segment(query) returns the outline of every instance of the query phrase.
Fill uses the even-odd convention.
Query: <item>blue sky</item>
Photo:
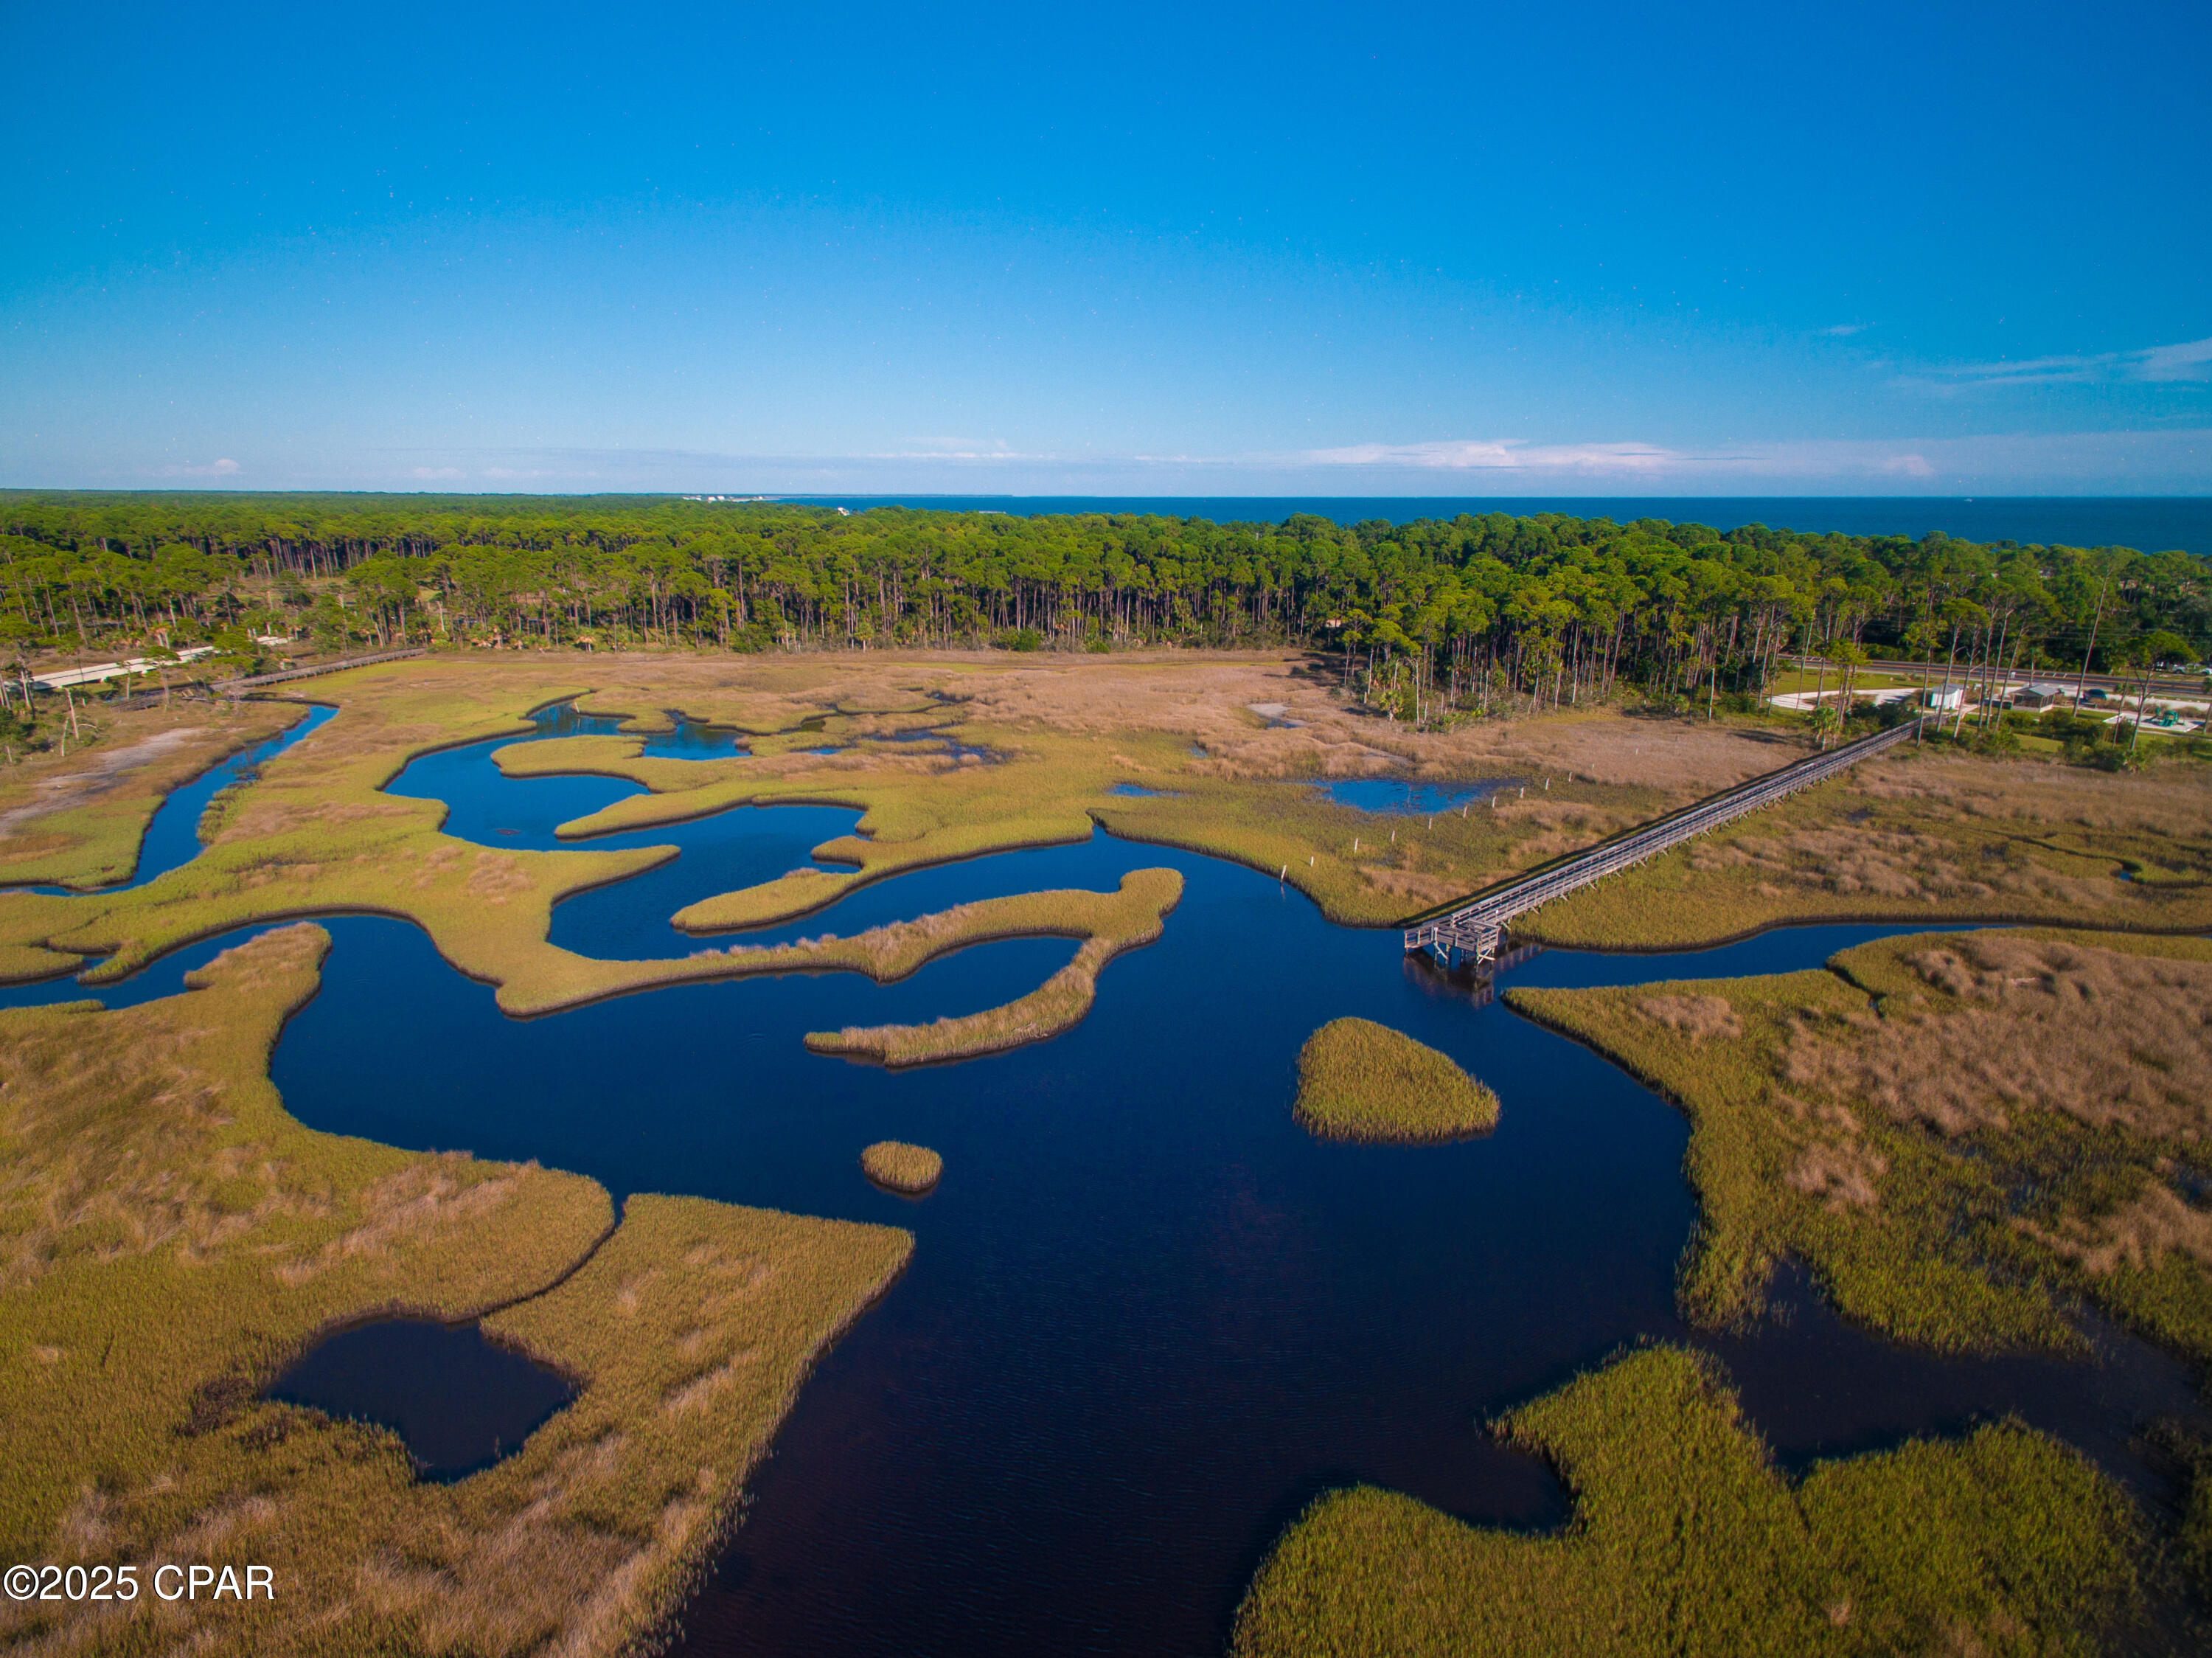
[[[0,485],[1389,494],[2212,493],[2212,15],[2200,5],[1449,6],[796,7],[47,5],[0,0]]]

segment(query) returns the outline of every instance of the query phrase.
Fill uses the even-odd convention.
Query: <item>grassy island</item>
[[[416,1155],[305,1129],[285,1112],[266,1076],[267,1056],[286,1015],[313,993],[327,936],[303,925],[264,934],[193,975],[187,994],[109,1012],[87,1003],[0,1013],[0,1550],[10,1560],[61,1564],[247,1557],[275,1568],[276,1601],[0,1603],[0,1643],[61,1654],[440,1652],[612,1654],[644,1639],[677,1608],[814,1356],[902,1268],[912,1244],[905,1232],[672,1198],[633,1197],[617,1227],[606,1192],[580,1177],[453,1155]],[[484,1314],[488,1332],[578,1378],[582,1392],[502,1463],[453,1484],[416,1484],[401,1444],[384,1431],[258,1398],[260,1387],[325,1331],[403,1310],[450,1319]]]
[[[738,946],[697,951],[686,957],[628,961],[589,958],[549,948],[530,986],[530,1000],[512,993],[502,1003],[510,1013],[535,1015],[664,985],[801,972],[852,971],[887,984],[908,976],[931,961],[973,945],[1018,937],[1057,936],[1101,942],[1127,935],[1124,948],[1159,936],[1158,921],[1181,893],[1181,876],[1170,869],[1131,871],[1115,893],[1060,888],[980,901],[842,938],[832,933],[777,946]],[[1097,966],[1120,952],[1117,948],[1097,958]]]
[[[945,913],[953,917],[966,911],[965,930],[995,929],[988,936],[1079,934],[1085,938],[1073,960],[1034,992],[995,1009],[923,1025],[847,1027],[836,1033],[808,1033],[805,1043],[814,1051],[870,1060],[894,1067],[981,1056],[1048,1039],[1079,1023],[1095,1001],[1097,977],[1115,956],[1159,938],[1166,915],[1182,896],[1182,877],[1176,870],[1160,869],[1129,872],[1114,895],[1071,892],[991,900]]]
[[[1914,1442],[1880,1454],[1819,1464],[1796,1482],[1778,1475],[1712,1362],[1678,1349],[1657,1347],[1621,1359],[1493,1423],[1502,1439],[1551,1460],[1576,1498],[1573,1521],[1559,1534],[1531,1536],[1468,1526],[1413,1499],[1367,1486],[1324,1496],[1286,1533],[1255,1579],[1237,1620],[1235,1658],[1441,1658],[1477,1653],[1506,1658],[1638,1658],[1664,1653],[1722,1658],[1923,1652],[2088,1653],[2133,1586],[2127,1553],[2137,1533],[2125,1496],[2078,1454],[2048,1436],[2011,1424],[1981,1428],[1960,1442]]]
[[[860,1161],[868,1179],[892,1191],[917,1196],[933,1189],[942,1176],[943,1162],[942,1155],[930,1149],[899,1142],[878,1142],[864,1149]]]
[[[1893,1338],[1953,1350],[2076,1344],[2064,1308],[2082,1298],[2200,1363],[2212,1362],[2212,1228],[2193,1195],[2212,1172],[2212,945],[2198,939],[2039,930],[1917,936],[1881,941],[1838,954],[1823,972],[1620,989],[1510,991],[1513,1008],[1590,1044],[1669,1095],[1692,1122],[1686,1169],[1700,1204],[1700,1222],[1683,1271],[1685,1304],[1705,1321],[1732,1324],[1757,1312],[1775,1262],[1788,1255],[1807,1261],[1839,1310]]]
[[[1495,1127],[1500,1109],[1497,1095],[1446,1056],[1391,1028],[1364,1019],[1347,1017],[1324,1025],[1307,1039],[1298,1056],[1299,1085],[1294,1110],[1300,1122],[1320,1138],[1372,1142],[1441,1141],[1487,1131]]]

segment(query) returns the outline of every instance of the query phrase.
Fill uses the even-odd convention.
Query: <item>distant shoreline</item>
[[[2175,550],[2212,556],[2212,496],[2015,497],[1849,496],[1600,496],[1581,497],[1249,496],[1221,497],[936,495],[914,492],[881,495],[793,494],[770,497],[780,503],[850,508],[904,505],[927,510],[1004,512],[1014,515],[1080,513],[1138,513],[1228,521],[1277,521],[1305,512],[1345,525],[1376,518],[1393,523],[1501,512],[1521,517],[1547,513],[1626,523],[1644,517],[1704,524],[1725,531],[1752,523],[1816,533],[1903,535],[1917,540],[1934,530],[1964,540],[2086,546],[2124,546],[2147,552]]]
[[[1297,514],[1311,514],[1346,526],[1376,518],[1393,524],[1496,512],[1522,517],[1546,513],[1626,523],[1646,517],[1706,525],[1723,533],[1752,522],[1802,533],[1921,538],[1934,531],[1973,543],[2011,542],[2084,547],[2124,546],[2150,553],[2174,550],[2212,557],[2212,496],[1686,496],[1489,497],[1456,496],[1030,496],[908,492],[884,494],[780,493],[729,485],[682,491],[557,494],[416,491],[0,489],[0,503],[33,499],[88,505],[164,498],[299,503],[315,498],[362,507],[384,502],[413,509],[495,499],[510,508],[536,499],[571,510],[590,503],[633,505],[642,503],[813,505],[859,512],[882,506],[1024,516],[1064,514],[1146,515],[1218,521],[1279,523]]]

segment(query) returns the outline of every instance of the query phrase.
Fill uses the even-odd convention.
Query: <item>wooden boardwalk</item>
[[[428,655],[428,647],[412,647],[335,660],[259,675],[231,680],[218,683],[215,688],[222,694],[234,694],[240,691],[381,663]]]
[[[1503,932],[1515,918],[1590,883],[1637,865],[1706,832],[1817,783],[1915,735],[1923,722],[1915,720],[1764,775],[1549,866],[1492,887],[1451,911],[1405,930],[1406,951],[1428,950],[1448,969],[1455,954],[1482,966],[1495,961]]]

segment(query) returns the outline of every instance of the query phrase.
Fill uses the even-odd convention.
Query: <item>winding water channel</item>
[[[1071,942],[1030,940],[974,948],[887,988],[845,973],[663,989],[528,1022],[508,1019],[404,923],[340,917],[321,992],[288,1027],[271,1067],[289,1108],[310,1125],[416,1149],[458,1149],[587,1173],[617,1194],[659,1190],[909,1227],[919,1240],[911,1269],[823,1361],[754,1483],[748,1515],[687,1613],[679,1650],[697,1654],[1220,1655],[1242,1591],[1279,1530],[1325,1488],[1372,1480],[1481,1523],[1543,1527],[1564,1517],[1563,1493],[1542,1465],[1491,1444],[1480,1423],[1642,1338],[1687,1341],[1719,1354],[1786,1466],[2014,1412],[2072,1441],[2155,1502],[2165,1495],[2130,1442],[2149,1417],[2196,1408],[2185,1366],[2110,1328],[2094,1331],[2100,1360],[1937,1360],[1843,1326],[1793,1277],[1765,1326],[1719,1339],[1677,1318],[1674,1273],[1693,1221],[1681,1117],[1611,1064],[1404,959],[1397,933],[1334,927],[1302,896],[1243,867],[1099,834],[1085,844],[1003,855],[897,877],[758,940],[860,930],[974,899],[1067,885],[1109,887],[1126,869],[1172,864],[1187,885],[1162,940],[1108,968],[1093,1015],[1059,1040],[975,1062],[895,1074],[806,1053],[804,1030],[969,1013],[1024,994],[1072,954]],[[1317,1143],[1291,1119],[1296,1051],[1316,1026],[1345,1014],[1382,1021],[1452,1055],[1502,1096],[1502,1125],[1481,1141],[1422,1149]],[[666,921],[684,903],[782,873],[855,820],[847,809],[750,808],[592,844],[679,844],[679,859],[556,909],[554,941],[600,956],[669,955],[696,948]],[[553,826],[635,790],[610,778],[503,780],[482,743],[416,760],[392,789],[448,802],[448,831],[490,846],[554,847]],[[1792,929],[1695,956],[1542,954],[1511,971],[1513,983],[1587,985],[1794,969],[1896,928]],[[860,1147],[891,1137],[941,1150],[944,1182],[921,1204],[876,1191],[856,1167]],[[114,1005],[162,994],[240,934],[194,946],[95,996]],[[0,993],[8,1005],[87,996],[65,981]],[[606,728],[556,712],[542,735]]]

